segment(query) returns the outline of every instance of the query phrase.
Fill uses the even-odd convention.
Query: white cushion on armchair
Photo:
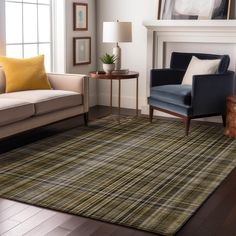
[[[216,73],[219,66],[220,60],[221,59],[211,60],[201,60],[194,56],[192,56],[192,58],[187,69],[183,79],[182,84],[189,85],[193,84],[192,83],[192,80],[194,75],[215,74]]]

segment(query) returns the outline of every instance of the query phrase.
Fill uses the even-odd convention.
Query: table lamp
[[[116,43],[116,47],[114,48],[113,49],[113,54],[116,56],[115,69],[117,72],[122,71],[121,68],[121,49],[118,44],[118,43],[123,42],[132,42],[132,23],[130,22],[122,22],[116,21],[118,22],[104,22],[103,25],[103,42],[108,43]]]

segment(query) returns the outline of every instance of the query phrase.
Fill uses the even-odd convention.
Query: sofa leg
[[[190,117],[186,117],[185,119],[184,117],[185,129],[185,135],[188,136],[190,127],[190,123],[191,119]]]
[[[84,113],[84,120],[85,126],[88,126],[88,112]]]
[[[154,110],[152,106],[150,106],[149,109],[149,116],[150,122],[152,122],[153,116],[153,110]]]
[[[224,127],[226,127],[226,115],[224,114],[222,114],[222,119]]]

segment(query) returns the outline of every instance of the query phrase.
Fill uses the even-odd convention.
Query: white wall
[[[146,62],[147,40],[147,33],[146,29],[142,24],[143,20],[155,19],[157,14],[156,9],[156,0],[97,0],[97,53],[98,67],[102,69],[101,63],[99,60],[100,56],[105,53],[112,53],[112,48],[116,45],[102,42],[102,25],[104,21],[131,21],[133,25],[133,43],[121,43],[120,46],[122,50],[122,67],[139,72],[140,73],[139,86],[139,109],[145,103],[146,99]],[[121,106],[127,108],[135,108],[136,88],[135,80],[122,81],[121,98]],[[110,89],[108,81],[99,81],[98,91],[99,95],[99,105],[109,105],[109,99]],[[114,106],[117,106],[117,84],[114,85],[114,95],[113,102]]]
[[[66,15],[65,12],[65,1],[63,0],[56,0],[52,2],[53,15],[52,20],[53,30],[52,34],[53,38],[53,51],[52,49],[54,61],[53,62],[53,72],[60,73],[65,73],[66,71],[66,44],[65,25],[66,27],[65,20]]]
[[[87,74],[91,71],[95,71],[97,67],[96,46],[96,0],[65,0],[66,20],[65,25],[66,23],[66,72],[68,73]],[[91,37],[91,64],[85,65],[79,65],[73,66],[73,37],[86,37]],[[73,31],[73,2],[88,3],[88,31]],[[93,106],[97,104],[96,87],[96,81],[92,81],[90,78],[90,106]]]

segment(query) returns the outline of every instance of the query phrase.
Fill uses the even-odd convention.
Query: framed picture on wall
[[[156,4],[157,12],[157,19],[160,20],[161,18],[161,12],[162,0],[157,0]]]
[[[231,0],[215,0],[215,3],[212,16],[212,19],[229,19],[230,16]]]
[[[88,29],[88,4],[84,3],[73,3],[73,27],[75,31],[87,31]]]
[[[231,0],[177,0],[161,0],[160,13],[160,19],[196,19],[200,20],[213,19],[229,19],[229,14],[230,10]]]
[[[90,64],[91,62],[91,37],[77,37],[73,38],[73,61],[74,65],[79,65]]]

